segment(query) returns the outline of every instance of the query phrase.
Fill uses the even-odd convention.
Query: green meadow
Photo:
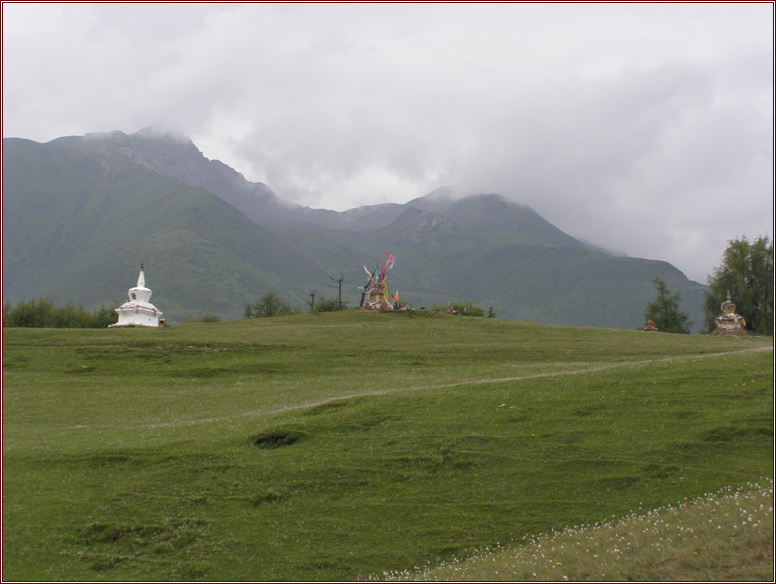
[[[559,327],[504,320],[458,317],[420,312],[376,314],[347,312],[230,322],[185,324],[168,329],[73,330],[3,329],[3,580],[355,580],[445,563],[499,544],[526,542],[543,534],[671,505],[718,490],[773,479],[773,338],[727,338],[606,329]]]

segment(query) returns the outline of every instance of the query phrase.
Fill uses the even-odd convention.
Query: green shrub
[[[104,305],[91,313],[81,305],[75,306],[71,302],[59,307],[55,306],[51,299],[42,297],[28,301],[22,301],[15,305],[7,301],[3,306],[3,327],[53,328],[105,328],[116,321],[115,310]]]
[[[474,305],[470,299],[463,302],[450,302],[447,306],[433,304],[432,310],[443,312],[451,312],[458,315],[465,316],[485,316],[485,312],[481,307]],[[488,318],[495,318],[495,310],[491,306],[488,311]]]
[[[251,305],[246,302],[244,313],[245,318],[258,318],[278,316],[286,316],[296,314],[299,312],[286,302],[280,299],[276,292],[270,291],[262,296],[257,302]]]
[[[217,323],[223,320],[219,317],[211,313],[207,313],[199,316],[189,316],[182,320],[185,323]]]
[[[316,302],[314,307],[311,311],[312,313],[335,312],[347,309],[347,301],[343,301],[341,307],[338,299],[333,297],[334,298],[323,298],[317,302]]]

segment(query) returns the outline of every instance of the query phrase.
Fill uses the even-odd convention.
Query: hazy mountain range
[[[17,138],[3,139],[3,300],[13,302],[47,295],[57,303],[73,302],[89,307],[124,302],[127,289],[135,284],[141,262],[145,264],[146,283],[153,291],[152,301],[171,322],[210,312],[229,320],[242,317],[244,305],[272,290],[302,310],[314,290],[318,299],[337,295],[335,280],[343,279],[343,298],[357,307],[366,278],[363,268],[383,263],[386,251],[394,254],[396,263],[387,281],[413,307],[467,300],[486,308],[493,305],[499,317],[556,324],[635,328],[643,326],[643,309],[656,296],[652,280],[658,276],[683,297],[682,310],[689,313],[697,328],[702,322],[702,284],[691,281],[669,263],[614,255],[565,234],[526,206],[514,203],[497,194],[477,194],[460,198],[454,189],[441,189],[403,204],[372,205],[339,212],[304,207],[285,201],[264,184],[251,182],[222,162],[205,158],[188,138],[146,129],[130,135],[119,132],[60,138],[44,144]]]

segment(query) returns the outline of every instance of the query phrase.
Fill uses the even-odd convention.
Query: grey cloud
[[[754,4],[138,4],[3,4],[4,134],[45,141],[60,135],[119,129],[130,132],[157,123],[190,136],[208,157],[221,159],[253,180],[264,181],[283,197],[312,206],[340,209],[381,202],[403,202],[446,184],[460,184],[465,190],[498,192],[530,206],[572,235],[637,256],[666,259],[701,281],[718,261],[728,238],[772,233],[773,193],[773,5]]]

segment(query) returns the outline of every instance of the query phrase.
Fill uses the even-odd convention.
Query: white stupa
[[[151,290],[145,287],[144,268],[142,263],[136,287],[130,288],[128,291],[129,300],[114,310],[118,313],[118,322],[109,326],[109,328],[118,327],[135,327],[139,326],[160,327],[160,317],[163,313],[150,303]]]

